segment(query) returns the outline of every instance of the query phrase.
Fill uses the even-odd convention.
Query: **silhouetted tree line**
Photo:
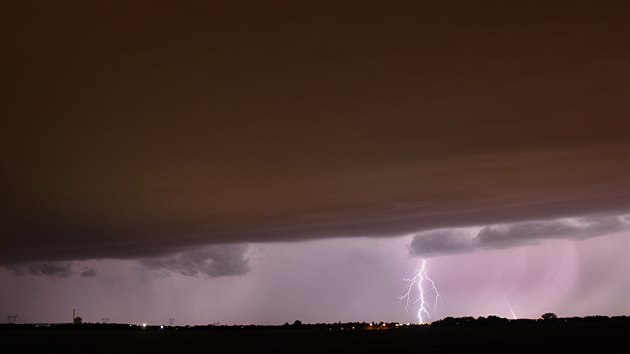
[[[543,324],[574,324],[585,323],[608,322],[630,322],[630,317],[626,316],[617,316],[613,317],[601,316],[573,317],[565,318],[559,318],[555,313],[545,313],[538,319],[507,319],[492,315],[485,317],[481,317],[475,318],[470,316],[464,317],[447,317],[432,323],[432,327],[481,326],[501,326],[510,325]]]
[[[18,324],[10,323],[0,324],[0,330],[22,329],[40,331],[50,330],[54,331],[59,330],[97,331],[101,330],[114,331],[177,331],[200,330],[310,330],[345,331],[387,330],[408,329],[428,329],[434,327],[473,327],[496,326],[549,325],[610,324],[630,327],[630,316],[617,316],[613,317],[599,316],[560,318],[553,313],[547,313],[542,315],[540,319],[507,319],[492,315],[485,317],[448,317],[434,322],[429,325],[407,324],[402,324],[394,322],[346,322],[305,324],[299,320],[279,326],[275,325],[223,325],[215,324],[188,326],[146,325],[111,323],[88,323],[74,324],[70,323],[58,324]]]

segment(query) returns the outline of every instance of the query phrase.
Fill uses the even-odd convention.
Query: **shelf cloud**
[[[199,3],[173,7],[141,2],[126,3],[123,10],[113,3],[42,3],[34,7],[18,2],[10,4],[2,21],[0,161],[0,265],[53,264],[31,268],[31,273],[67,274],[58,262],[92,259],[164,259],[143,263],[180,272],[216,275],[244,272],[247,264],[237,255],[224,267],[205,264],[215,253],[176,256],[181,250],[215,245],[293,241],[356,236],[389,237],[443,228],[594,215],[616,215],[628,212],[630,193],[628,82],[627,4],[545,4],[544,11],[528,3],[482,8],[476,4],[416,3],[404,9],[396,6],[337,4]],[[435,251],[470,247],[448,232],[433,234]],[[499,245],[505,231],[488,230],[475,243]]]

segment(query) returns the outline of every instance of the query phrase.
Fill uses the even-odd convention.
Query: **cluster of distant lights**
[[[140,326],[143,328],[146,328],[148,326],[147,323],[141,323],[143,324],[139,325]],[[160,329],[164,329],[164,325],[160,325]]]
[[[380,329],[388,329],[392,327],[396,328],[403,327],[408,327],[414,325],[411,323],[377,323],[371,322],[367,324],[368,328],[367,329],[377,330]],[[129,324],[130,327],[136,326],[144,329],[158,326],[153,326],[146,323],[141,323],[143,324],[139,324],[133,325],[134,324]],[[160,325],[159,328],[164,330],[165,326],[164,325]],[[355,325],[350,328],[352,330],[356,330]],[[341,326],[340,330],[344,330],[345,328]],[[240,328],[244,328],[244,326],[239,326]],[[330,327],[329,330],[333,330]]]
[[[370,323],[369,322],[368,327],[374,329],[378,329],[379,327],[383,328],[387,328],[389,327],[387,323],[381,323],[380,325],[378,324]],[[403,324],[397,323],[392,324],[397,328],[403,326],[408,326],[412,325],[409,323]],[[357,329],[353,326],[350,328],[353,330]],[[344,330],[344,326],[339,329]],[[328,328],[331,330],[332,330],[332,328]]]

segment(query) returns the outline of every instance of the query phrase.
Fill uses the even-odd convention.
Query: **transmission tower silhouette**
[[[18,317],[18,314],[12,315],[8,315],[7,313],[7,322],[10,323],[15,324]]]
[[[169,318],[168,321],[171,327],[172,325],[173,327],[173,324],[175,320],[174,318]]]
[[[102,318],[102,322],[105,324],[107,324],[109,320],[109,318]]]

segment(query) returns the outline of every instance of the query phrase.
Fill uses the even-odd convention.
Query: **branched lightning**
[[[426,260],[422,260],[420,267],[413,278],[407,278],[402,280],[409,282],[409,286],[405,294],[399,297],[399,301],[405,301],[405,310],[408,310],[409,306],[419,303],[419,309],[417,313],[418,320],[420,324],[425,323],[425,319],[427,320],[431,318],[431,313],[435,314],[437,311],[437,306],[440,295],[434,282],[427,274],[426,264]],[[415,285],[417,285],[417,298],[412,300],[414,293]],[[430,303],[425,299],[429,295],[433,295],[433,301]]]

